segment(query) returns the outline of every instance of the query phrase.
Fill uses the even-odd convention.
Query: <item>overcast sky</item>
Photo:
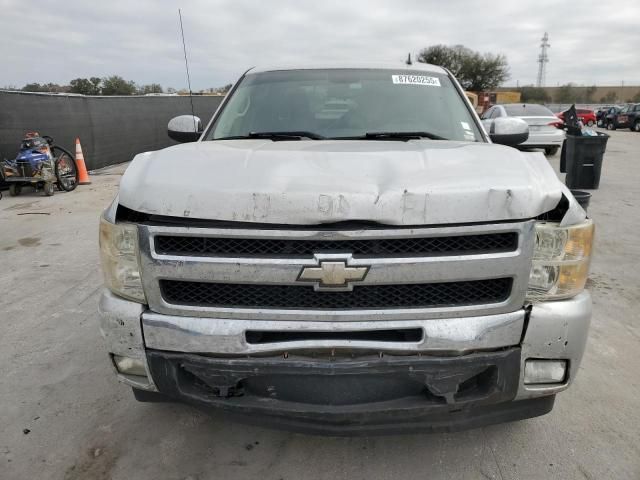
[[[67,83],[74,78],[117,74],[141,84],[154,82],[179,89],[186,86],[177,12],[179,6],[182,10],[193,88],[197,90],[231,83],[250,66],[316,61],[369,61],[402,62],[408,53],[433,44],[462,44],[478,51],[506,54],[512,75],[507,85],[535,83],[540,39],[547,30],[551,45],[547,70],[547,86],[570,82],[589,85],[640,85],[640,0],[506,0],[500,1],[438,0],[234,0],[126,0],[90,1],[0,0],[0,86],[21,86],[29,82]]]

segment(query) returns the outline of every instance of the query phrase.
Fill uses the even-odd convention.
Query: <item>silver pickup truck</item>
[[[100,220],[100,247],[106,287],[100,302],[101,329],[116,375],[142,401],[183,401],[202,408],[213,407],[289,429],[336,434],[451,430],[542,415],[552,410],[555,394],[567,388],[578,372],[591,316],[591,298],[585,288],[595,226],[541,154],[511,148],[527,140],[528,126],[517,118],[498,118],[485,129],[451,73],[434,65],[373,65],[252,69],[242,75],[205,128],[195,116],[179,116],[169,122],[169,135],[185,144],[137,155],[122,178],[119,194]]]

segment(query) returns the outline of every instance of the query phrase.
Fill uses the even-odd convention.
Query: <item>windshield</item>
[[[362,69],[331,69],[327,70],[295,70],[266,72],[247,75],[233,93],[205,139],[212,140],[234,137],[244,137],[263,132],[306,132],[308,138],[357,138],[373,133],[424,132],[426,137],[465,141],[484,141],[462,97],[446,75],[421,71]]]
[[[508,116],[548,116],[553,117],[554,115],[552,111],[545,107],[541,105],[531,104],[508,104],[503,106]]]

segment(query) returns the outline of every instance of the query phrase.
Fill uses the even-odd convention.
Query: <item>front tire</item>
[[[590,119],[587,123],[588,128],[589,127],[592,127],[594,124],[595,123],[591,120]]]
[[[611,130],[612,131],[617,129],[613,123],[614,122],[608,122],[606,126],[607,130]]]
[[[55,159],[55,173],[57,180],[58,189],[69,192],[77,188],[79,175],[75,161],[70,152],[56,145],[52,146],[52,153]]]
[[[545,151],[545,155],[549,156],[553,156],[556,155],[559,149],[559,147],[555,146],[553,147],[546,147],[544,151]]]
[[[636,120],[633,126],[632,130],[636,132],[640,133],[640,120]]]

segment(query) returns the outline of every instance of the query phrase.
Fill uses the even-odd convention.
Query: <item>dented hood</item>
[[[233,140],[191,143],[137,155],[122,178],[119,196],[120,204],[137,211],[158,215],[229,221],[288,224],[315,224],[353,220],[363,220],[392,225],[423,225],[485,222],[531,218],[555,208],[566,188],[559,181],[544,156],[539,153],[524,153],[508,147],[492,144],[422,140],[410,141],[307,141]]]

